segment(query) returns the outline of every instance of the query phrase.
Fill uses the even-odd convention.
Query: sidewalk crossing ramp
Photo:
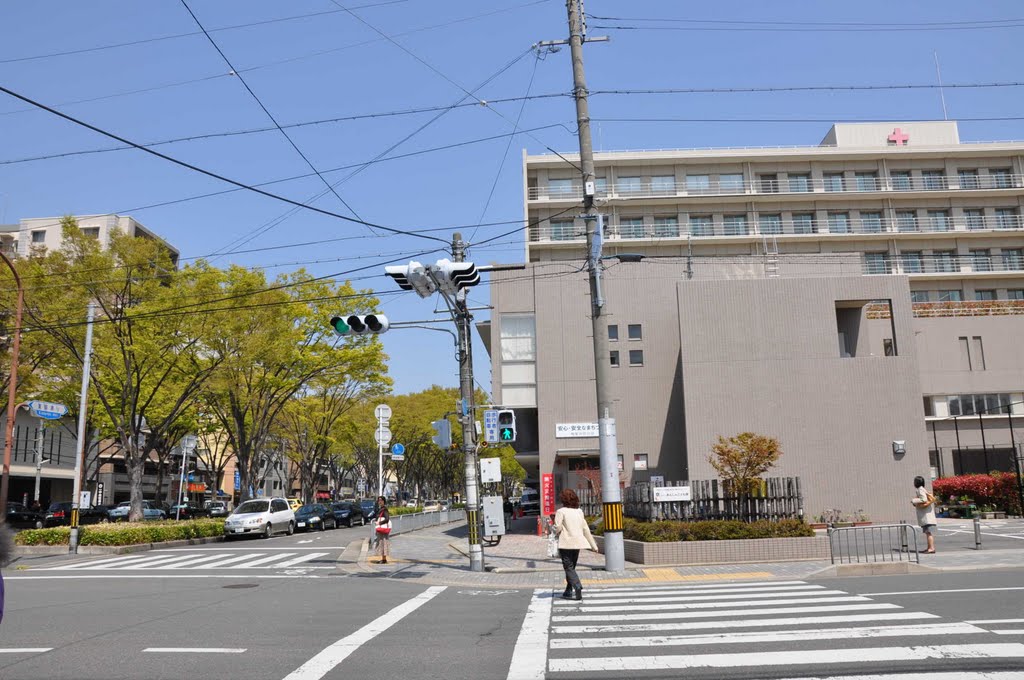
[[[587,588],[582,602],[562,600],[560,591],[535,590],[527,617],[539,622],[547,614],[547,640],[527,640],[518,660],[527,661],[530,644],[547,652],[545,663],[517,669],[515,658],[509,676],[542,679],[621,677],[685,677],[692,679],[731,677],[758,678],[817,678],[860,675],[874,679],[899,678],[927,669],[927,677],[948,671],[958,678],[972,677],[981,669],[994,671],[977,676],[1002,680],[1024,679],[1024,619],[949,621],[937,615],[803,581]]]
[[[335,569],[333,558],[328,566],[323,559],[331,552],[286,551],[270,552],[263,551],[229,552],[204,551],[184,553],[146,553],[95,560],[39,569],[33,571],[69,571],[82,572],[86,571],[173,570],[210,570],[287,569],[291,568],[314,569]]]

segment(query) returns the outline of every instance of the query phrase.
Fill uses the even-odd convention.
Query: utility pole
[[[469,531],[470,571],[480,572],[484,570],[482,545],[479,528],[479,503],[474,416],[475,411],[472,360],[472,315],[468,310],[466,289],[462,288],[456,292],[454,304],[454,317],[458,338],[458,351],[461,403],[459,418],[462,428],[466,486],[465,504]],[[464,262],[466,244],[462,239],[461,233],[456,232],[453,236],[452,246],[453,262]]]
[[[603,513],[605,570],[615,572],[624,570],[624,552],[621,492],[619,486],[617,442],[610,385],[611,380],[605,304],[601,292],[601,261],[600,244],[604,236],[600,231],[600,221],[594,211],[595,178],[589,113],[583,59],[584,30],[582,0],[567,0],[569,38],[573,75],[583,187],[583,203],[592,312],[592,326],[599,433],[600,464]]]
[[[90,302],[88,306],[85,346],[83,361],[83,370],[81,386],[79,416],[77,434],[71,524],[69,543],[69,552],[77,554],[78,544],[78,534],[79,506],[81,494],[84,459],[86,452],[86,433],[88,394],[91,366],[93,327],[95,311],[95,304]]]

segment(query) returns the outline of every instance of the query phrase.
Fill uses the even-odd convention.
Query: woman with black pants
[[[567,585],[562,597],[565,599],[582,600],[582,586],[576,571],[576,566],[581,549],[590,549],[597,552],[598,548],[583,513],[579,508],[579,500],[577,495],[572,489],[564,489],[559,497],[563,506],[555,513],[554,530],[558,538],[558,547],[565,575]]]

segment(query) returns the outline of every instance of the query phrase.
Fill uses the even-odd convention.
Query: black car
[[[207,511],[194,504],[186,503],[181,503],[183,504],[171,506],[167,514],[168,518],[174,519],[189,520],[207,516]]]
[[[295,511],[296,530],[301,531],[318,529],[322,531],[328,528],[334,529],[338,527],[337,519],[333,511],[330,507],[320,504],[309,504],[302,506]]]
[[[7,504],[6,515],[6,523],[13,528],[42,528],[44,524],[44,517],[43,513],[34,511],[26,507],[22,503],[11,502]]]
[[[55,502],[49,506],[43,520],[44,527],[71,526],[72,502]],[[107,509],[101,506],[79,509],[79,524],[82,525],[99,523],[108,520]]]
[[[355,526],[356,522],[361,526],[365,525],[366,521],[362,508],[359,504],[349,501],[335,502],[332,506],[337,522],[342,523],[349,527]]]
[[[358,502],[363,513],[364,521],[374,519],[376,516],[376,501],[373,499],[363,499]]]

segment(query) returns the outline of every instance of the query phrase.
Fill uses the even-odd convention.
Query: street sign
[[[79,508],[89,508],[92,506],[91,497],[91,492],[87,490],[81,490],[80,493],[80,499]]]
[[[382,404],[375,407],[374,415],[377,419],[382,420],[389,420],[392,415],[392,410],[389,405]]]
[[[499,443],[498,422],[498,410],[484,410],[484,423],[485,441],[488,443]]]
[[[375,430],[374,435],[375,441],[383,445],[390,442],[392,435],[391,430],[387,427],[379,427]]]
[[[682,501],[686,502],[691,500],[691,490],[689,486],[679,486],[675,487],[652,487],[653,502],[673,502]]]
[[[54,420],[59,419],[68,412],[68,407],[62,404],[34,400],[29,401],[27,405],[33,415],[41,419]]]
[[[392,460],[404,460],[405,447],[400,443],[396,443],[392,445],[391,451],[392,455]]]

